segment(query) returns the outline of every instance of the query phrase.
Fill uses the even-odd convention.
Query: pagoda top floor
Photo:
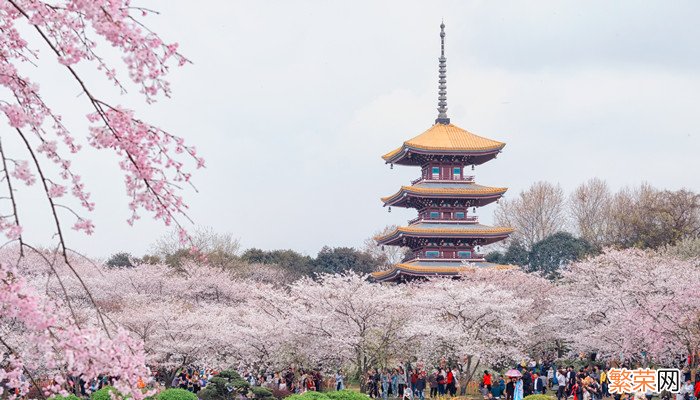
[[[402,165],[413,165],[424,166],[431,163],[454,163],[464,165],[477,165],[482,164],[496,157],[499,152],[504,148],[505,143],[479,136],[450,123],[437,122],[431,128],[419,135],[404,142],[402,146],[382,156],[386,163]]]

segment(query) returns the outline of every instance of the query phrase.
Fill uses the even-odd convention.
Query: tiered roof
[[[438,182],[423,181],[410,186],[402,186],[398,192],[390,196],[381,198],[385,206],[404,206],[407,198],[416,197],[462,199],[472,199],[476,201],[474,206],[482,206],[498,199],[507,191],[507,188],[489,187],[472,183],[454,182]]]
[[[431,238],[429,237],[442,238],[477,239],[483,239],[483,244],[487,244],[504,239],[513,232],[513,228],[495,227],[479,224],[440,222],[419,222],[406,226],[397,228],[393,231],[385,235],[376,237],[375,240],[381,245],[401,245],[401,238],[408,237]]]
[[[505,270],[512,269],[514,266],[497,264],[486,262],[474,262],[464,263],[457,261],[453,261],[437,260],[433,261],[423,260],[416,260],[405,263],[397,264],[386,270],[376,272],[372,274],[373,278],[380,281],[397,280],[403,276],[408,278],[419,277],[433,277],[437,276],[446,277],[456,277],[464,273],[468,273],[477,269],[490,268],[500,270]]]
[[[472,157],[472,161],[465,164],[481,164],[495,157],[504,147],[505,143],[479,136],[452,124],[437,123],[425,132],[403,143],[402,146],[381,157],[388,163],[408,165],[421,164],[412,159],[422,160],[421,155],[458,156],[462,158]]]

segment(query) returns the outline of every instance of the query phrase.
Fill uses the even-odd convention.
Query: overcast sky
[[[360,246],[364,239],[388,224],[400,224],[415,216],[415,210],[383,209],[379,197],[389,195],[420,174],[416,167],[387,167],[380,156],[430,127],[436,116],[440,21],[445,19],[448,68],[448,114],[453,123],[474,133],[508,143],[497,159],[475,169],[478,184],[509,187],[509,198],[539,179],[561,184],[566,191],[594,176],[605,179],[613,189],[646,181],[661,188],[700,190],[700,74],[700,2],[597,1],[498,1],[205,1],[163,0],[139,3],[162,12],[144,21],[168,41],[176,41],[194,64],[172,71],[174,98],[137,109],[141,115],[196,145],[208,164],[193,177],[200,193],[187,195],[195,223],[238,236],[244,248],[293,249],[313,256],[322,246]],[[132,228],[127,226],[128,211],[122,179],[107,153],[89,150],[76,161],[98,206],[93,216],[98,231],[90,237],[70,234],[72,245],[98,257],[124,250],[140,256],[167,228],[146,218]],[[83,138],[85,105],[72,81],[61,82],[47,66],[42,87],[62,114],[77,114],[82,126],[76,133]],[[129,105],[130,97],[120,100],[111,85],[96,84],[99,93]],[[482,221],[490,223],[494,205],[478,210]],[[38,211],[26,222],[41,228],[42,213]]]

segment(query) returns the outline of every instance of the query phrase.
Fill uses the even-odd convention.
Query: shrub
[[[264,387],[257,387],[255,386],[250,388],[250,390],[253,394],[255,399],[268,400],[272,399],[273,395],[272,391],[268,388]]]
[[[57,395],[52,398],[54,400],[81,400],[80,398],[73,394],[69,394],[71,395],[65,396]]]
[[[370,396],[351,390],[346,389],[339,391],[331,391],[323,393],[331,400],[368,400]]]
[[[110,386],[106,386],[94,392],[90,395],[91,400],[112,400],[110,393],[114,391],[116,395],[118,392],[114,387]]]
[[[184,389],[176,388],[170,388],[172,389],[167,389],[159,393],[155,396],[155,400],[198,400],[198,396],[191,392]]]
[[[236,396],[236,394],[247,394],[249,389],[249,385],[237,372],[230,370],[224,370],[216,376],[211,378],[206,388],[202,390],[198,393],[198,397],[203,400],[229,400]],[[269,394],[270,398],[272,395],[270,392]]]
[[[525,397],[523,400],[552,400],[552,397],[551,397],[547,395],[539,394],[533,394]]]
[[[308,391],[302,394],[295,394],[286,398],[286,400],[330,400],[326,393],[322,393],[314,391]]]
[[[199,399],[204,400],[215,400],[223,398],[217,392],[214,388],[207,387],[199,391],[197,395]]]

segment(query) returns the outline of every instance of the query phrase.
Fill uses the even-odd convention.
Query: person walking
[[[571,390],[570,395],[573,396],[573,400],[583,400],[582,397],[582,391],[581,382],[580,378],[575,378],[575,380],[572,386],[571,385]]]
[[[381,382],[382,394],[381,393],[383,400],[387,400],[388,396],[390,380],[390,377],[387,369],[384,369],[381,374],[380,378]]]
[[[527,396],[533,394],[533,380],[531,371],[527,369],[523,375],[521,380],[518,380],[522,382],[524,396]]]
[[[335,375],[336,386],[336,390],[339,391],[344,389],[344,377],[341,370],[338,370]]]
[[[404,372],[403,367],[399,367],[399,370],[397,375],[398,395],[399,397],[403,397],[406,386],[407,380],[405,370]]]
[[[425,371],[421,371],[418,375],[415,386],[414,399],[416,398],[419,400],[425,400],[424,393],[424,392],[426,385],[426,373]]]
[[[446,374],[445,372],[442,368],[438,374],[438,393],[440,396],[444,396],[446,392],[445,387],[446,389]]]
[[[515,383],[515,386],[513,400],[523,400],[524,396],[524,383],[522,379],[518,379]]]
[[[429,397],[432,398],[436,397],[438,393],[438,372],[439,371],[435,370],[429,375],[428,379],[428,383],[430,388]]]
[[[566,376],[562,370],[558,370],[555,377],[557,384],[557,400],[564,400],[568,397],[566,393],[567,384],[567,380]]]
[[[485,370],[482,378],[484,386],[490,391],[491,391],[492,387],[492,377],[488,370]]]
[[[609,397],[608,386],[607,372],[603,369],[600,374],[600,381],[601,391],[601,398],[604,397]]]
[[[446,382],[446,387],[447,393],[451,396],[455,396],[456,392],[456,389],[454,375],[451,369],[447,369]]]
[[[506,385],[506,392],[505,390],[506,396],[506,400],[514,400],[515,387],[517,378],[513,377],[511,377]]]

